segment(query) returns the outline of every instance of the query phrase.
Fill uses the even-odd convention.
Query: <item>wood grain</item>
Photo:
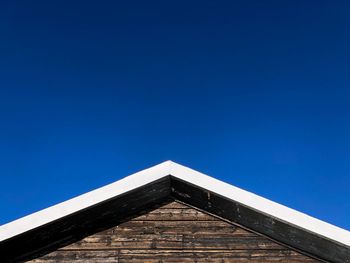
[[[190,262],[253,262],[259,263],[268,262],[283,262],[287,263],[306,262],[321,262],[281,245],[265,237],[244,229],[234,224],[229,223],[203,212],[177,202],[172,202],[145,214],[134,218],[109,229],[95,234],[36,259],[28,261],[34,263],[69,262],[79,263],[84,262]]]

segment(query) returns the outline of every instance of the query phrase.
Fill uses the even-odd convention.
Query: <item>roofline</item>
[[[170,175],[184,181],[222,196],[228,199],[242,204],[257,211],[311,232],[350,247],[350,232],[346,230],[320,220],[262,197],[216,179],[194,170],[171,161],[167,161],[160,164],[133,174],[115,182],[71,199],[0,226],[0,242],[47,224],[51,222],[100,203],[109,199],[120,195]]]

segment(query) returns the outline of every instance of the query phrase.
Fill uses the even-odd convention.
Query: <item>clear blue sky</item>
[[[169,159],[193,168],[235,185],[350,230],[350,3],[345,1],[114,1],[17,1],[0,1],[0,224],[4,223],[114,181],[129,174]]]

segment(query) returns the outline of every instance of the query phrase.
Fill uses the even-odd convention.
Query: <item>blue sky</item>
[[[0,224],[4,223],[114,181],[129,174],[170,159],[344,228],[350,229],[350,117],[350,3],[343,1],[249,1],[34,1],[1,1],[0,9]]]

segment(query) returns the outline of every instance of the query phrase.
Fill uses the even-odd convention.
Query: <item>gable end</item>
[[[172,200],[177,200],[183,203],[258,233],[286,246],[321,260],[338,263],[350,263],[350,233],[347,231],[243,190],[178,164],[169,161],[129,176],[114,183],[87,193],[67,201],[14,221],[0,227],[0,248],[1,262],[14,262],[31,259],[82,239],[88,236],[122,223],[138,215]]]

